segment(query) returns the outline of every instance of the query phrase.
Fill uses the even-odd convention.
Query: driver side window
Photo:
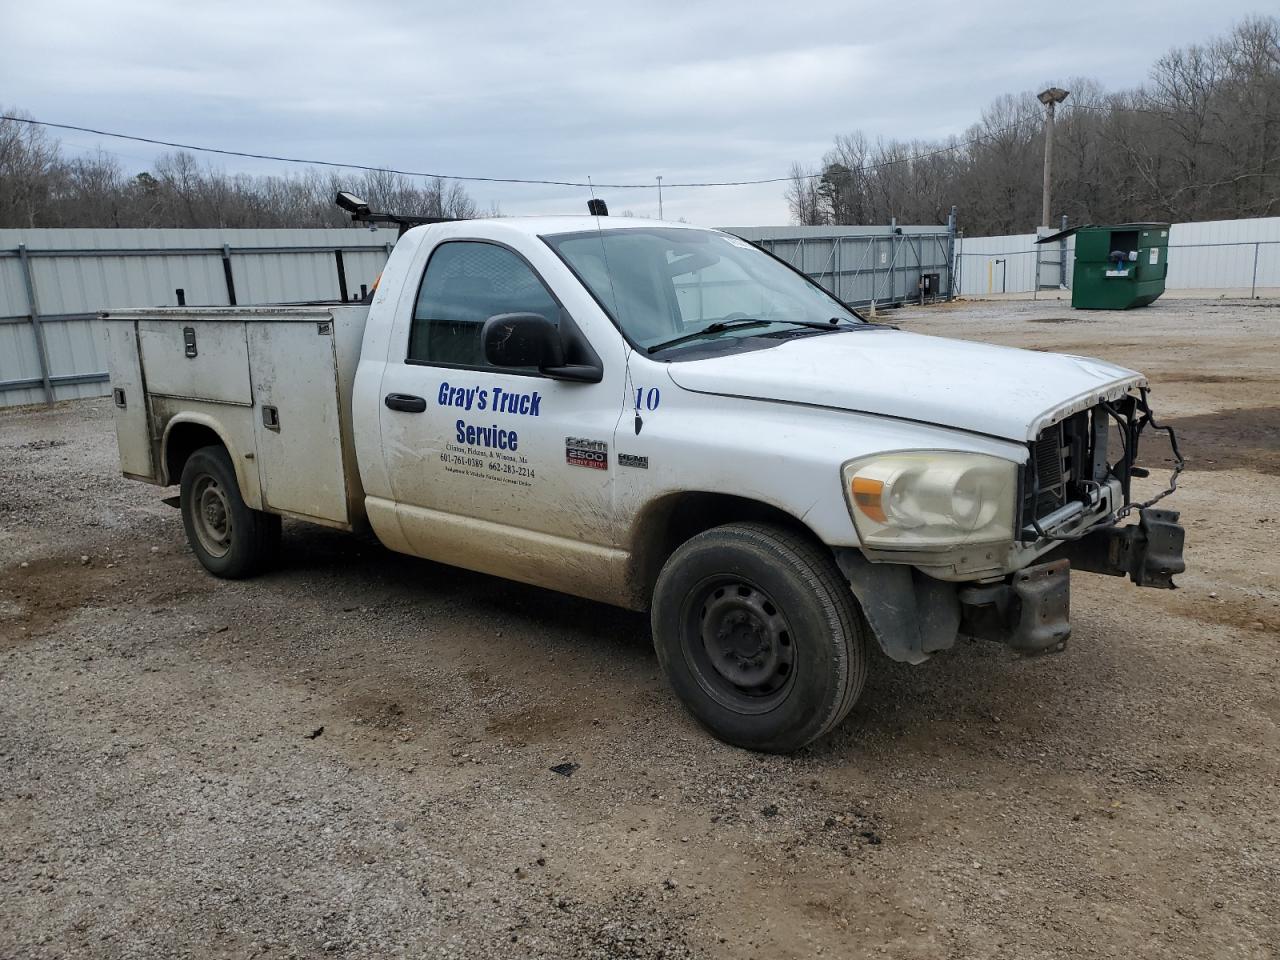
[[[512,251],[492,243],[476,241],[445,241],[433,251],[423,276],[411,324],[407,362],[495,370],[485,359],[481,333],[484,322],[493,315],[520,312],[539,313],[558,326],[560,306],[528,264]]]

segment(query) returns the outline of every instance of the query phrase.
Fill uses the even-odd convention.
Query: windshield
[[[817,324],[834,331],[833,320],[861,323],[849,310],[805,277],[738,237],[709,230],[653,227],[617,229],[548,236],[543,238],[583,281],[631,341],[644,348],[675,349],[705,340],[699,337],[678,344],[669,342],[717,325],[704,339],[736,339],[778,335],[782,330],[794,334],[806,324]]]

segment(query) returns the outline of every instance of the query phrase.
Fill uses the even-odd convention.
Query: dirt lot
[[[1065,654],[1025,662],[992,645],[968,642],[918,668],[877,660],[862,701],[834,736],[793,758],[754,756],[711,741],[685,716],[658,676],[644,617],[387,553],[373,542],[288,524],[284,567],[253,583],[220,582],[204,574],[185,547],[179,514],[159,501],[168,493],[118,477],[108,402],[0,414],[0,957],[509,957],[1275,957],[1280,949],[1280,685],[1280,305],[1167,300],[1133,314],[1079,314],[1060,303],[971,303],[896,314],[907,329],[1100,356],[1148,371],[1159,407],[1181,428],[1191,467],[1172,506],[1184,512],[1190,568],[1176,594],[1078,574],[1073,590],[1074,636]]]

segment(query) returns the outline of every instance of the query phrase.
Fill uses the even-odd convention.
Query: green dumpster
[[[1071,306],[1081,309],[1126,309],[1149,305],[1165,292],[1169,223],[1129,223],[1114,225],[1087,225],[1058,233],[1037,241],[1060,240],[1073,233],[1076,237]]]

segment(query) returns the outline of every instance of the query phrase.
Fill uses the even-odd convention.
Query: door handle
[[[388,409],[411,413],[420,413],[426,410],[427,404],[425,399],[418,396],[399,393],[388,393],[383,400]]]

